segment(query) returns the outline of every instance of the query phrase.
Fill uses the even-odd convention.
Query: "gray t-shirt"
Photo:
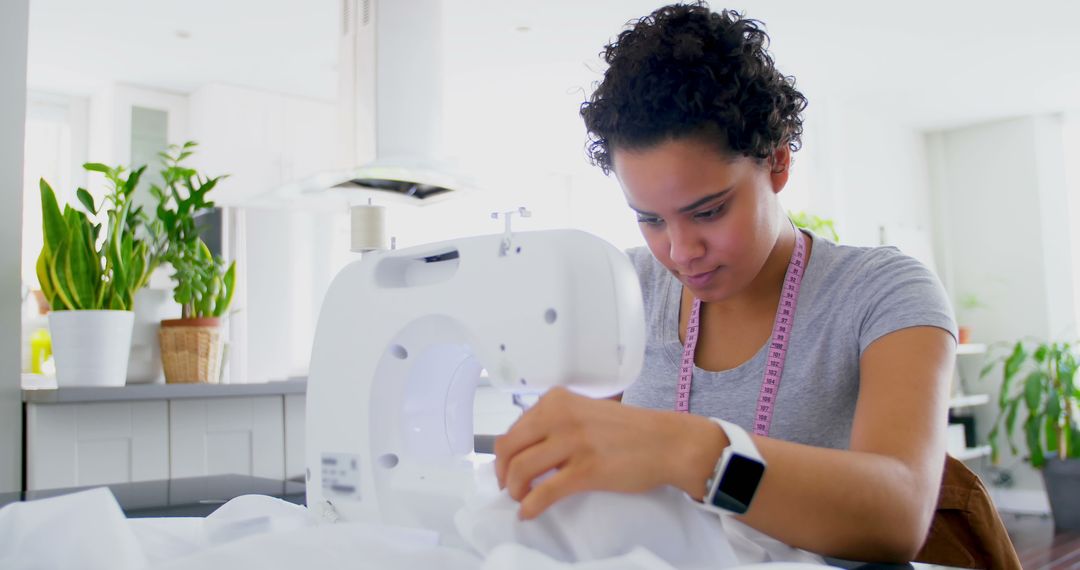
[[[803,278],[787,354],[772,419],[770,437],[814,446],[848,449],[859,386],[859,360],[863,351],[878,338],[903,328],[926,325],[940,327],[956,337],[954,314],[939,279],[922,264],[892,247],[857,247],[838,245],[807,232],[813,241],[811,256]],[[679,314],[682,284],[654,258],[646,247],[626,251],[640,276],[647,324],[646,349],[643,368],[638,380],[625,391],[622,402],[642,407],[673,410],[683,347],[679,340]],[[715,373],[694,367],[689,411],[700,415],[723,418],[751,431],[765,368],[765,344],[751,359],[732,369]]]

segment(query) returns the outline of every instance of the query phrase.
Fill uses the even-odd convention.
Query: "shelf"
[[[987,350],[987,345],[980,343],[968,343],[957,345],[956,355],[967,355],[984,354]]]
[[[950,409],[983,405],[990,402],[990,396],[986,394],[974,394],[972,395],[964,395],[951,398],[948,405]]]
[[[989,455],[991,452],[991,446],[987,445],[968,448],[958,453],[949,453],[958,460],[965,461]]]

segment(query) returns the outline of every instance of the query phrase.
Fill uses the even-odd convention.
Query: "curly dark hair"
[[[609,66],[589,101],[582,103],[580,111],[590,135],[586,150],[591,162],[608,174],[612,169],[612,148],[642,149],[668,139],[694,136],[716,143],[720,151],[765,160],[784,143],[794,152],[801,148],[802,114],[808,101],[795,87],[794,78],[781,75],[767,51],[769,38],[762,23],[732,11],[712,12],[703,2],[666,6],[635,22],[600,53]]]

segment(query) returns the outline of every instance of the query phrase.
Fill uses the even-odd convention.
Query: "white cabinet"
[[[190,96],[190,118],[192,138],[201,144],[192,162],[209,175],[230,174],[214,191],[214,201],[220,205],[241,205],[247,200],[284,184],[334,167],[337,135],[336,122],[336,107],[333,103],[226,85],[210,84],[200,88]]]
[[[289,479],[305,476],[305,456],[304,452],[306,436],[305,425],[305,395],[294,394],[284,396],[285,440],[285,477]]]
[[[31,490],[162,479],[169,477],[168,439],[168,409],[165,401],[140,401],[34,405],[27,405],[27,489]]]
[[[169,402],[169,434],[170,478],[177,478],[224,474],[239,474],[276,479],[282,479],[284,474],[284,424],[281,395],[245,398],[220,398],[173,400]]]
[[[278,480],[301,478],[306,474],[305,383],[286,382],[261,384],[211,385],[133,385],[122,388],[62,388],[58,390],[24,389],[26,413],[27,490],[34,490],[139,481],[183,478],[225,474],[241,474]],[[503,434],[521,414],[509,395],[484,384],[477,389],[474,402],[474,433],[493,435]],[[132,400],[105,400],[122,394]]]

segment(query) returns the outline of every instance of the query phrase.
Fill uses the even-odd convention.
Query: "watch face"
[[[736,453],[730,456],[712,500],[714,506],[739,513],[745,512],[748,508],[764,472],[764,466],[762,462],[747,458]]]

